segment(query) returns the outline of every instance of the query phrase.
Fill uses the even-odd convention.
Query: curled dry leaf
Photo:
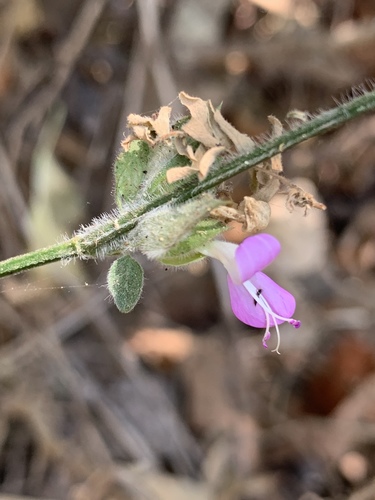
[[[170,120],[171,110],[170,106],[162,106],[156,118],[152,121],[152,125],[158,137],[160,138],[169,134],[171,130]]]
[[[314,208],[321,210],[326,210],[326,206],[322,203],[317,201],[312,194],[307,192],[297,185],[292,183],[286,178],[270,169],[255,167],[259,169],[256,175],[258,183],[257,188],[253,194],[253,198],[260,201],[269,202],[277,193],[287,194],[286,205],[287,209],[291,212],[297,207],[304,208],[306,216],[309,209]]]
[[[180,180],[193,173],[197,173],[200,181],[207,176],[210,168],[216,159],[218,155],[222,153],[225,149],[224,147],[220,146],[211,148],[207,151],[201,144],[194,153],[193,149],[188,145],[184,153],[191,161],[191,166],[174,167],[168,170],[166,175],[167,177],[167,181],[170,183]]]
[[[293,120],[301,122],[306,122],[310,119],[311,115],[306,111],[299,110],[297,109],[292,109],[294,110],[290,110],[285,117],[289,120]]]
[[[276,117],[272,115],[270,115],[268,116],[268,120],[271,124],[272,128],[272,136],[275,137],[279,137],[283,132],[283,126],[280,120]]]
[[[281,185],[281,177],[278,176],[283,172],[282,158],[281,154],[277,154],[268,161],[258,165],[255,172],[251,172],[250,175],[253,180],[253,184],[255,188],[252,193],[252,197],[256,200],[264,202],[268,202],[280,191]],[[272,126],[271,137],[279,137],[283,132],[283,127],[281,122],[275,117],[271,115],[268,118]]]
[[[210,215],[226,223],[230,221],[234,221],[242,223],[246,222],[245,221],[245,216],[243,212],[238,209],[238,206],[235,207],[222,205],[210,211]]]
[[[226,150],[234,152],[243,153],[247,152],[254,148],[255,143],[251,138],[246,135],[241,133],[227,121],[223,117],[219,109],[215,109],[210,100],[206,101],[199,98],[190,96],[184,92],[180,92],[179,97],[181,103],[189,109],[191,116],[190,120],[182,126],[182,130],[190,137],[201,143],[208,149],[218,146],[223,146]]]
[[[291,212],[293,211],[295,207],[299,207],[304,208],[305,215],[307,215],[308,210],[312,208],[316,208],[322,210],[326,210],[326,206],[316,200],[312,194],[308,193],[298,186],[290,183],[286,180],[288,182],[287,187],[288,187],[286,205],[287,209]]]
[[[263,230],[268,226],[271,213],[270,205],[264,201],[257,200],[252,197],[245,196],[242,202],[237,207],[227,206],[221,206],[212,210],[210,214],[214,217],[224,221],[225,222],[231,221],[242,222],[242,230],[249,234],[254,234]]]
[[[168,106],[162,106],[158,113],[151,116],[144,116],[136,114],[130,114],[128,117],[128,127],[133,130],[133,134],[125,138],[125,139],[122,143],[123,148],[127,151],[131,142],[136,139],[144,140],[152,146],[159,140],[169,136],[171,133],[171,126],[170,122],[171,108]]]
[[[244,153],[249,151],[254,147],[254,143],[251,138],[235,129],[231,124],[224,119],[219,109],[215,109],[210,100],[206,101],[199,98],[190,96],[184,92],[180,92],[179,97],[182,104],[188,108],[191,116],[188,122],[183,125],[180,129],[187,135],[184,137],[177,137],[175,143],[178,153],[187,157],[191,163],[190,167],[186,166],[170,169],[167,173],[167,179],[169,183],[177,181],[195,172],[197,173],[200,180],[204,179],[218,156],[226,151],[231,152]],[[193,151],[192,147],[186,140],[187,137],[200,143],[197,149]]]
[[[271,214],[271,210],[269,205],[266,201],[257,200],[252,197],[245,196],[243,201],[240,203],[239,207],[244,213],[245,217],[245,221],[243,225],[243,230],[249,234],[253,234],[264,230],[268,226]]]
[[[167,182],[170,184],[174,182],[176,182],[183,179],[196,172],[197,172],[197,170],[189,166],[181,166],[183,167],[178,167],[170,168],[166,173]]]
[[[128,152],[130,143],[136,139],[143,140],[153,147],[157,142],[173,138],[177,152],[181,155],[187,157],[187,165],[170,169],[167,173],[167,181],[171,183],[180,180],[193,173],[197,173],[200,180],[206,177],[210,168],[220,154],[227,152],[236,152],[240,154],[250,151],[254,146],[253,140],[246,135],[241,133],[227,121],[223,117],[219,109],[215,109],[210,100],[206,101],[199,98],[190,96],[183,91],[179,95],[180,102],[187,107],[190,113],[190,119],[182,125],[180,130],[174,130],[170,121],[171,110],[170,106],[163,106],[157,114],[150,116],[143,116],[131,113],[128,117],[128,127],[133,131],[122,143],[123,148]],[[191,143],[192,139],[200,143],[194,151]]]
[[[272,137],[278,137],[282,135],[283,131],[283,126],[281,122],[275,116],[271,115],[267,117],[272,127]],[[281,154],[279,154],[271,158],[271,170],[277,173],[281,173],[283,170],[282,159]]]
[[[137,139],[143,140],[152,146],[163,140],[172,140],[178,154],[186,158],[186,165],[170,168],[166,174],[168,183],[173,183],[193,174],[198,175],[199,180],[204,179],[219,155],[227,153],[243,154],[252,150],[256,144],[251,138],[235,129],[222,115],[219,108],[214,108],[210,100],[205,101],[197,97],[191,96],[184,92],[180,92],[179,97],[181,103],[189,110],[190,118],[175,130],[171,124],[171,107],[163,106],[157,114],[150,116],[131,114],[128,118],[128,125],[134,133],[123,141],[122,145],[127,151],[132,140]],[[247,197],[238,205],[229,203],[213,210],[210,215],[221,220],[241,222],[244,231],[251,234],[263,230],[267,227],[270,216],[269,202],[277,193],[282,192],[287,195],[286,206],[291,211],[296,207],[303,207],[306,213],[311,208],[326,209],[325,205],[316,201],[314,197],[289,181],[282,176],[283,169],[280,146],[280,153],[257,167],[250,173],[252,180],[252,195]],[[283,132],[283,125],[275,116],[268,116],[272,128],[271,137],[279,137]],[[200,144],[196,146],[191,141],[195,141]]]
[[[258,185],[256,190],[253,194],[254,199],[265,202],[269,202],[280,190],[280,186],[281,184],[279,178],[272,175],[273,173],[272,171],[262,167],[257,173],[256,177],[258,182]]]
[[[182,126],[182,130],[190,137],[201,143],[208,149],[217,146],[220,142],[219,138],[214,135],[209,116],[209,109],[207,102],[195,97],[190,96],[184,92],[180,92],[179,97],[181,103],[190,110],[191,118],[186,124]]]
[[[205,152],[199,162],[199,169],[200,179],[204,179],[207,175],[210,168],[216,159],[218,155],[219,155],[226,149],[222,146],[218,146],[212,148]]]

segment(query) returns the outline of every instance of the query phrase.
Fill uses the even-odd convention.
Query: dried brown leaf
[[[167,182],[170,184],[172,183],[183,179],[194,173],[197,173],[198,171],[197,169],[190,166],[181,166],[183,167],[178,167],[170,168],[166,173]]]
[[[122,148],[127,152],[129,150],[131,142],[134,140],[137,140],[137,137],[134,135],[130,135],[126,137],[121,143]]]
[[[152,138],[150,133],[150,129],[146,126],[137,125],[132,127],[135,135],[137,139],[143,140],[153,145],[155,141]]]
[[[280,181],[277,177],[273,177],[269,174],[267,174],[267,170],[262,169],[258,173],[257,178],[260,185],[261,185],[253,195],[254,199],[261,201],[268,202],[280,191]]]
[[[272,126],[272,136],[275,137],[279,137],[283,132],[283,126],[280,120],[276,117],[272,115],[270,115],[269,114],[268,119]]]
[[[239,207],[244,213],[245,217],[245,221],[243,226],[243,230],[248,233],[253,234],[263,230],[268,226],[270,220],[271,212],[270,206],[267,202],[254,199],[253,197],[249,197],[245,196]]]
[[[305,191],[297,185],[291,184],[288,187],[287,197],[286,204],[287,209],[291,212],[293,211],[295,207],[299,207],[304,208],[306,216],[308,211],[308,210],[312,208],[316,208],[320,210],[326,210],[326,206],[315,199],[313,195]]]
[[[278,137],[282,135],[283,131],[283,126],[281,122],[275,116],[271,115],[267,117],[272,126],[272,137]],[[271,170],[277,173],[281,173],[283,171],[282,158],[281,154],[279,154],[271,158]]]
[[[209,114],[209,107],[207,106],[207,102],[199,98],[190,96],[184,92],[180,92],[179,97],[181,103],[190,110],[191,117],[190,121],[182,126],[182,130],[191,137],[199,142],[208,148],[211,148],[217,146],[217,139],[213,134],[212,128],[210,123]]]
[[[191,137],[203,144],[206,148],[210,149],[216,146],[221,146],[230,151],[235,151],[239,153],[246,153],[254,147],[254,143],[251,138],[246,135],[241,133],[226,120],[223,117],[219,109],[215,109],[210,100],[206,101],[199,98],[190,96],[184,92],[180,92],[179,96],[181,103],[189,109],[192,118],[181,129]]]
[[[189,156],[189,154],[187,152],[188,147],[189,147],[186,142],[186,137],[176,137],[174,140],[174,144],[176,148],[178,154],[182,155],[183,156]]]
[[[198,168],[198,166],[203,157],[207,150],[201,143],[195,151],[194,151],[191,145],[188,145],[186,149],[186,153],[190,160],[192,160],[192,166]]]
[[[217,218],[225,222],[232,221],[241,222],[243,231],[249,234],[253,234],[263,230],[268,226],[270,218],[271,212],[270,206],[267,202],[254,199],[255,198],[245,196],[242,202],[237,207],[229,206],[221,206],[212,210],[210,213],[213,217]]]
[[[214,117],[216,122],[225,136],[229,139],[238,153],[243,154],[253,149],[255,145],[254,141],[250,137],[245,134],[241,133],[226,120],[225,120],[220,111],[217,108],[214,112]]]
[[[201,180],[205,178],[207,175],[211,166],[212,166],[219,154],[220,154],[226,150],[223,146],[217,146],[219,147],[214,147],[205,152],[201,159],[200,160],[198,166],[199,172],[199,176]]]
[[[213,217],[217,218],[225,222],[231,221],[235,221],[243,223],[245,222],[245,217],[244,213],[238,210],[238,208],[223,205],[212,210],[210,213]]]
[[[130,114],[128,117],[128,127],[134,130],[133,131],[134,135],[131,135],[124,140],[122,145],[127,151],[132,140],[137,139],[143,140],[147,142],[151,145],[153,145],[159,140],[170,135],[171,131],[170,119],[171,109],[169,106],[162,106],[158,113],[153,116],[144,116],[136,114]]]
[[[167,172],[167,179],[168,183],[175,182],[184,178],[194,172],[198,173],[199,180],[204,179],[207,175],[210,168],[219,154],[226,150],[221,146],[211,148],[207,151],[201,143],[195,152],[189,144],[185,150],[185,154],[191,161],[191,166],[187,166],[171,168]]]
[[[148,116],[144,116],[137,114],[132,114],[134,113],[130,114],[129,114],[127,119],[128,125],[129,127],[133,127],[138,125],[151,127],[152,118]]]
[[[170,133],[171,129],[170,120],[171,111],[171,107],[167,106],[162,106],[160,110],[156,119],[152,120],[151,125],[156,133],[158,137],[166,136]]]
[[[282,158],[281,154],[279,154],[271,158],[271,165],[272,171],[279,173],[283,172],[283,169]]]

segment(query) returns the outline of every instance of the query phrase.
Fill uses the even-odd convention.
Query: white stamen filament
[[[257,297],[260,299],[258,302],[261,307],[263,307],[263,311],[264,310],[267,317],[267,324],[269,329],[269,315],[271,316],[274,322],[274,325],[276,329],[277,339],[277,344],[276,348],[271,351],[280,354],[279,349],[281,340],[279,328],[276,318],[277,316],[280,320],[282,318],[281,317],[273,312],[265,298],[262,296]]]
[[[267,345],[267,341],[268,341],[271,335],[270,330],[270,321],[269,316],[266,312],[266,330],[263,337],[262,342],[264,347],[268,347]]]

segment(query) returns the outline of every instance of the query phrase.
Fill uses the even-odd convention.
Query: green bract
[[[146,167],[148,163],[151,154],[151,150],[147,143],[139,140],[135,140],[131,144],[127,152],[121,152],[117,158],[115,164],[114,172],[115,178],[115,199],[117,206],[121,208],[126,203],[135,199],[139,193],[139,191],[147,171]]]
[[[121,211],[127,209],[129,205],[133,209],[146,200],[150,201],[168,193],[172,193],[176,188],[176,184],[168,184],[166,177],[166,171],[170,168],[187,165],[189,162],[185,156],[179,155],[172,144],[161,143],[151,147],[145,141],[139,140],[134,140],[130,143],[128,151],[122,151],[118,156],[115,162],[114,170],[115,182],[115,200],[118,207]]]
[[[137,226],[129,235],[132,245],[150,258],[165,262],[164,258],[171,259],[168,264],[179,265],[194,260],[193,255],[204,244],[225,229],[223,225],[210,218],[210,211],[221,205],[222,201],[216,199],[213,195],[205,194],[185,203],[176,205],[172,204],[153,211],[143,218]],[[184,262],[187,256],[189,261]]]
[[[202,247],[225,230],[226,226],[219,222],[212,219],[207,219],[198,223],[193,230],[191,235],[178,243],[161,258],[160,261],[165,264],[173,266],[183,266],[204,258],[204,255],[199,253],[198,249]]]

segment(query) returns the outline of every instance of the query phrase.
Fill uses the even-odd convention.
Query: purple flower
[[[300,328],[301,322],[292,318],[296,305],[293,295],[281,287],[261,271],[274,260],[280,251],[280,244],[278,240],[269,234],[260,234],[246,238],[240,245],[217,240],[212,242],[201,250],[203,254],[220,260],[228,272],[228,281],[232,310],[239,320],[253,327],[260,327],[266,329],[263,339],[263,344],[265,348],[271,335],[270,327],[275,326],[277,335],[277,345],[274,350],[279,353],[280,339],[279,324],[287,322],[296,328]]]

